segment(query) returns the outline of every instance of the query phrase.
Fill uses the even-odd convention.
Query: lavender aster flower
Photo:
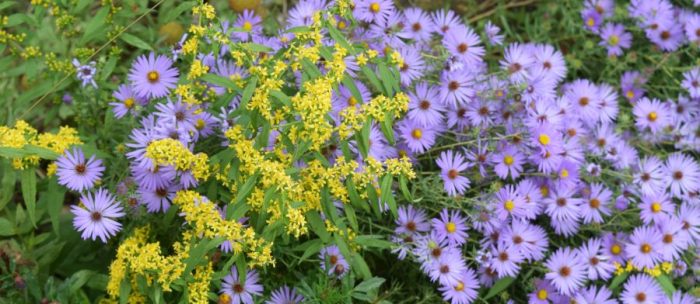
[[[440,239],[446,239],[451,246],[456,246],[465,243],[468,236],[466,232],[467,228],[465,219],[458,210],[454,210],[451,212],[447,209],[443,209],[440,214],[440,218],[436,218],[432,219],[432,228],[436,231],[437,235]]]
[[[83,239],[90,239],[94,240],[99,237],[104,244],[107,240],[121,230],[121,224],[115,220],[125,215],[122,208],[112,195],[104,189],[98,189],[94,194],[90,193],[86,193],[81,196],[80,201],[83,206],[71,206],[71,211],[74,215],[73,224],[76,230],[80,232]]]
[[[296,288],[291,288],[285,285],[276,290],[272,292],[270,300],[266,301],[266,304],[298,304],[304,302],[304,297],[296,293]]]
[[[442,113],[446,110],[440,102],[440,94],[437,87],[432,86],[425,82],[421,82],[415,85],[415,92],[409,92],[409,110],[407,114],[407,117],[424,127],[430,127],[438,125],[442,123],[444,118]]]
[[[137,58],[132,67],[129,73],[129,78],[135,92],[141,97],[156,98],[164,97],[169,94],[170,89],[174,88],[178,80],[178,70],[174,67],[171,59],[165,56],[161,55],[156,56],[154,53],[150,53],[148,57],[142,55]]]
[[[78,60],[74,58],[72,62],[76,70],[76,75],[77,79],[81,80],[82,88],[89,84],[96,88],[97,88],[97,84],[95,83],[94,78],[96,74],[96,66],[95,68],[96,63],[93,61],[87,64],[81,64]]]
[[[128,114],[133,114],[135,111],[135,107],[137,103],[143,105],[144,105],[148,102],[147,99],[137,96],[133,89],[132,89],[130,85],[123,85],[125,84],[119,86],[117,90],[113,93],[113,97],[121,102],[115,102],[109,103],[113,108],[114,116],[119,119],[122,118]]]
[[[87,161],[82,150],[78,148],[74,148],[72,153],[67,150],[56,161],[57,169],[56,173],[58,177],[58,183],[65,186],[70,189],[76,191],[81,191],[86,190],[92,187],[98,179],[100,179],[105,168],[102,164],[102,160],[96,159],[93,154]]]
[[[335,276],[341,279],[348,272],[350,268],[348,263],[341,253],[338,247],[334,245],[323,248],[318,255],[321,260],[321,269],[327,272],[327,274],[331,276]]]
[[[461,154],[449,150],[441,153],[436,162],[441,169],[441,176],[443,180],[445,191],[451,196],[461,195],[469,186],[469,179],[459,174],[469,167],[469,165]]]
[[[573,295],[578,289],[582,287],[586,279],[586,269],[578,255],[568,247],[564,248],[561,248],[551,255],[545,264],[550,271],[545,276],[558,290],[561,293],[568,296]]]
[[[618,301],[612,297],[612,293],[607,287],[603,286],[598,287],[594,286],[589,286],[589,287],[581,291],[571,300],[576,302],[574,303],[607,304],[618,304]]]
[[[231,300],[225,301],[232,304],[250,304],[254,303],[253,296],[262,295],[263,287],[259,282],[259,275],[256,270],[252,270],[246,271],[246,275],[244,283],[240,281],[238,270],[234,265],[228,275],[223,278],[223,280],[220,291],[221,295],[220,299],[225,296]]]
[[[623,49],[628,49],[631,45],[632,40],[632,36],[630,33],[626,32],[624,26],[621,24],[613,23],[609,23],[602,27],[599,34],[602,40],[599,45],[607,47],[608,52],[608,56],[619,56],[623,54]]]
[[[620,295],[623,303],[628,304],[643,304],[660,303],[665,298],[665,294],[656,280],[645,274],[635,274],[627,280],[624,286],[624,290]]]
[[[393,1],[389,0],[364,0],[356,2],[356,6],[352,14],[359,20],[368,22],[381,23],[385,22],[395,10]]]
[[[661,251],[662,245],[661,246],[662,237],[658,230],[653,227],[645,226],[641,226],[636,228],[635,228],[630,237],[629,243],[625,247],[625,252],[635,266],[642,267],[653,268],[657,263],[661,261],[662,257]]]
[[[427,220],[426,215],[424,210],[419,208],[413,207],[413,205],[408,205],[407,207],[401,206],[398,209],[398,219],[395,221],[398,227],[394,230],[396,234],[403,234],[412,235],[429,231],[430,225]]]
[[[460,274],[455,284],[451,285],[444,285],[439,288],[443,296],[443,300],[448,301],[452,304],[468,304],[473,302],[476,298],[478,294],[477,289],[478,291],[479,286],[476,274],[472,269],[466,267]]]
[[[582,259],[583,263],[587,268],[588,279],[593,280],[601,279],[606,280],[610,279],[615,268],[611,262],[608,256],[602,253],[602,241],[597,238],[590,238],[586,243],[576,250],[578,256]]]
[[[655,99],[642,98],[634,105],[633,112],[635,116],[636,126],[640,129],[649,128],[653,134],[670,124],[671,120],[670,112],[666,104],[662,104],[659,100]]]
[[[470,66],[482,61],[482,58],[485,52],[484,48],[479,45],[480,41],[479,37],[470,27],[460,26],[458,30],[452,31],[443,38],[443,43],[450,54],[459,58],[468,66]]]
[[[665,165],[666,179],[667,186],[670,186],[671,194],[675,197],[679,197],[683,194],[700,190],[700,165],[692,158],[680,152],[677,152],[670,155],[667,160]]]
[[[683,73],[683,80],[681,86],[689,92],[690,97],[695,98],[700,98],[700,68],[696,67],[692,69]]]
[[[504,39],[504,35],[500,34],[499,34],[501,30],[497,25],[492,24],[490,20],[489,20],[485,23],[484,28],[484,32],[485,32],[488,39],[489,44],[494,45],[500,45],[502,44]]]

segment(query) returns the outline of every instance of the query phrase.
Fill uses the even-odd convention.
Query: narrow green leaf
[[[376,73],[366,66],[363,66],[361,69],[362,73],[366,76],[374,88],[379,92],[386,94],[385,88],[383,86],[379,80],[376,75]]]
[[[216,85],[220,87],[227,88],[237,91],[241,90],[240,89],[236,84],[234,81],[229,78],[214,74],[209,73],[202,76],[201,79],[212,84]]]
[[[46,193],[45,191],[46,201],[46,207],[55,233],[58,235],[60,230],[59,223],[60,225],[60,213],[62,209],[66,190],[62,187],[58,185],[57,181],[55,176],[48,180],[48,185]]]
[[[660,275],[656,277],[656,279],[661,286],[664,291],[668,296],[672,296],[676,289],[675,288],[671,280],[667,275],[663,274]]]
[[[245,109],[249,100],[250,100],[255,90],[258,79],[258,78],[254,76],[250,78],[249,77],[248,83],[244,89],[242,93],[240,104],[239,108],[241,108]]]
[[[626,272],[616,276],[612,281],[609,286],[609,288],[610,290],[614,290],[622,283],[626,280],[629,275],[630,274]]]
[[[31,222],[35,227],[36,219],[36,187],[37,189],[36,180],[36,175],[33,168],[22,170],[21,175],[21,185],[23,198],[26,205],[27,211]]]
[[[255,174],[248,178],[244,184],[238,189],[238,193],[233,201],[233,206],[240,206],[248,195],[253,189],[256,184],[259,177],[260,173],[256,172]],[[227,210],[227,218],[230,219],[234,212],[236,208],[230,207]]]
[[[105,6],[98,11],[95,15],[85,26],[85,30],[83,35],[77,45],[83,45],[95,38],[98,37],[98,34],[107,29],[104,25],[107,16],[110,10],[110,6]]]
[[[120,39],[129,44],[138,48],[146,50],[153,50],[151,46],[140,38],[136,36],[132,35],[128,33],[123,33],[120,37]]]
[[[306,213],[306,218],[310,225],[313,232],[320,237],[323,242],[328,242],[330,239],[330,234],[326,231],[325,224],[318,213],[318,212],[314,211],[310,211]]]
[[[354,290],[359,292],[363,292],[366,293],[379,288],[385,281],[385,279],[384,278],[376,277],[372,277],[372,278],[365,280],[356,286],[355,286]]]
[[[495,283],[489,290],[488,294],[482,299],[485,300],[489,299],[498,294],[507,288],[516,279],[513,277],[505,277],[501,279],[495,282]]]
[[[0,236],[11,236],[15,234],[14,224],[7,219],[3,217],[0,217]]]
[[[12,198],[14,194],[14,189],[16,181],[16,176],[15,172],[12,168],[11,164],[7,161],[0,159],[0,166],[2,174],[2,179],[0,179],[0,210],[2,210],[5,206]]]
[[[33,145],[25,145],[23,148],[28,154],[32,154],[37,156],[43,159],[52,160],[56,160],[60,155],[60,154],[46,148]]]
[[[187,1],[183,3],[182,3],[175,8],[176,9],[168,10],[164,10],[165,13],[163,17],[158,19],[159,22],[163,23],[167,23],[174,20],[179,16],[185,12],[190,10],[198,2],[194,1]]]
[[[410,202],[414,201],[413,200],[412,196],[408,188],[407,183],[407,179],[405,176],[401,175],[400,177],[399,175],[399,187],[401,191],[404,198]]]
[[[381,192],[381,199],[380,204],[386,203],[388,204],[393,215],[396,217],[398,216],[396,203],[393,197],[392,189],[391,189],[393,178],[392,174],[386,174],[382,177],[380,186]]]

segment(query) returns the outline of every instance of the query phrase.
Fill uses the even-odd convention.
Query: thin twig
[[[526,1],[518,2],[512,2],[507,4],[503,6],[497,6],[483,13],[477,15],[473,17],[469,18],[469,23],[473,23],[477,21],[487,17],[494,13],[500,8],[507,9],[523,6],[525,6],[536,2],[539,0],[524,0]]]

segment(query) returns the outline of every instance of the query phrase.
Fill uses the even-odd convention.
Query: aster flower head
[[[118,87],[118,89],[113,93],[113,97],[119,102],[113,102],[108,104],[113,107],[112,108],[115,117],[119,119],[122,118],[128,114],[135,114],[135,107],[137,104],[144,105],[148,103],[147,99],[137,95],[130,85],[123,84]]]
[[[638,304],[657,303],[661,303],[666,297],[659,283],[653,278],[645,274],[636,274],[629,277],[624,286],[620,298],[623,303]]]
[[[528,296],[528,303],[535,304],[545,304],[556,303],[561,300],[563,296],[559,294],[556,288],[547,280],[539,279],[535,279],[535,289]]]
[[[437,11],[432,14],[433,21],[436,28],[436,32],[444,36],[448,34],[459,30],[463,28],[463,24],[459,16],[454,11],[442,9]]]
[[[696,67],[692,69],[683,73],[683,80],[681,85],[684,89],[688,91],[690,97],[695,98],[700,98],[700,68]]]
[[[441,152],[436,162],[441,169],[441,174],[444,184],[444,189],[450,196],[454,196],[463,194],[469,186],[470,182],[468,178],[460,175],[460,173],[469,168],[469,165],[462,154],[451,150]]]
[[[662,236],[655,227],[647,226],[641,226],[636,228],[635,228],[630,237],[629,242],[625,247],[625,252],[635,266],[640,268],[642,267],[653,268],[657,263],[661,261],[662,257],[661,248]]]
[[[599,28],[603,21],[603,16],[594,9],[585,9],[581,11],[581,16],[583,20],[584,24],[584,28],[593,32],[598,32]]]
[[[448,209],[443,209],[440,214],[440,217],[432,219],[432,228],[436,231],[437,235],[440,239],[447,240],[450,245],[455,246],[465,243],[468,236],[466,222],[466,218],[462,216],[461,212],[453,209],[451,213]]]
[[[473,76],[463,69],[449,72],[446,71],[442,73],[440,81],[440,96],[444,105],[448,105],[457,106],[467,104],[473,99],[475,92],[473,85],[474,81]]]
[[[95,88],[97,88],[97,85],[94,79],[96,74],[96,63],[93,61],[87,64],[82,64],[75,58],[71,61],[76,70],[76,78],[81,81],[82,88],[88,85],[92,85]]]
[[[664,261],[672,261],[678,259],[683,251],[686,250],[691,243],[691,237],[687,230],[684,230],[684,222],[674,215],[668,215],[670,216],[665,216],[658,220],[656,226],[662,237],[661,250]]]
[[[606,286],[602,286],[598,287],[594,286],[589,286],[589,287],[580,291],[573,299],[576,303],[584,303],[607,304],[618,304],[618,301],[613,298],[612,293]]]
[[[175,87],[178,80],[179,71],[173,65],[173,61],[168,57],[161,55],[156,56],[154,53],[150,53],[148,56],[142,55],[138,57],[131,67],[128,78],[134,90],[140,97],[147,98],[160,98],[168,95],[171,89]]]
[[[234,22],[234,26],[243,30],[241,31],[233,32],[231,35],[234,40],[246,42],[252,40],[253,36],[257,36],[262,33],[262,19],[260,16],[256,15],[254,11],[250,10],[244,10],[238,17],[235,23]]]
[[[398,51],[403,59],[403,64],[399,68],[399,73],[401,84],[406,87],[410,86],[413,81],[422,77],[424,73],[425,69],[425,63],[420,53],[416,47],[407,46],[399,49]]]
[[[498,273],[498,277],[501,278],[508,276],[515,278],[520,270],[520,265],[524,260],[524,258],[520,252],[516,247],[506,242],[497,242],[495,246],[492,249],[492,257],[490,263],[488,264],[491,269]]]
[[[545,264],[549,271],[545,276],[557,289],[561,294],[569,296],[574,295],[576,291],[580,289],[585,283],[587,273],[586,269],[579,256],[576,252],[567,247],[561,248],[552,254]]]
[[[529,70],[531,66],[535,63],[535,59],[532,55],[530,46],[524,44],[514,43],[507,46],[504,52],[504,58],[500,62],[501,68],[507,72],[511,80],[517,83],[523,82],[525,80],[530,77]]]
[[[608,52],[608,56],[619,56],[623,54],[623,49],[627,49],[631,46],[632,40],[632,35],[628,32],[626,32],[624,27],[622,24],[612,23],[608,23],[602,27],[599,34],[602,40],[599,45],[607,47]]]
[[[259,275],[256,270],[250,270],[246,271],[246,276],[243,283],[239,276],[238,270],[234,265],[231,269],[229,274],[223,278],[220,292],[222,297],[228,297],[230,304],[250,304],[254,303],[253,296],[257,296],[262,295],[263,287],[259,282]]]
[[[477,279],[476,274],[471,268],[465,268],[459,275],[455,284],[449,285],[443,285],[438,289],[442,292],[443,300],[448,301],[452,304],[468,304],[473,302],[476,298],[478,294],[479,283]]]
[[[432,19],[428,13],[421,9],[416,7],[412,7],[404,10],[403,13],[406,25],[403,30],[407,38],[419,41],[426,41],[430,40],[431,35],[436,29]]]
[[[96,181],[100,179],[105,168],[102,164],[102,160],[96,159],[93,154],[87,161],[82,150],[74,147],[72,153],[67,150],[56,161],[57,169],[56,173],[58,177],[58,183],[65,186],[70,189],[76,191],[83,191],[92,188]]]
[[[666,185],[665,174],[662,161],[655,156],[647,156],[639,161],[636,172],[633,177],[635,185],[639,186],[641,193],[647,195],[658,193],[665,191]]]
[[[594,183],[587,188],[587,195],[584,197],[583,202],[580,206],[581,208],[583,223],[588,224],[592,222],[597,223],[603,223],[603,215],[610,216],[612,211],[608,208],[612,198],[612,192],[602,184]]]
[[[426,214],[424,210],[413,206],[414,205],[408,205],[407,207],[401,206],[398,209],[398,218],[396,221],[397,228],[395,229],[395,233],[400,235],[404,234],[412,236],[413,235],[426,232],[430,230],[430,224],[427,220]]]
[[[441,253],[440,257],[430,262],[430,266],[428,268],[428,274],[432,282],[437,282],[442,285],[453,286],[460,282],[462,272],[466,270],[467,268],[464,261],[461,256],[457,251],[449,251]]]
[[[359,20],[368,22],[381,23],[385,22],[395,11],[395,7],[393,1],[389,0],[362,0],[356,2],[356,6],[352,14]]]
[[[105,244],[109,238],[116,235],[121,229],[121,224],[115,220],[124,216],[123,208],[115,201],[115,197],[104,189],[99,189],[93,193],[86,193],[81,196],[80,201],[83,206],[71,206],[71,211],[74,215],[73,224],[76,230],[81,233],[81,238],[94,240],[98,238]]]
[[[607,255],[603,254],[602,249],[602,240],[595,238],[590,238],[586,243],[576,250],[577,254],[581,258],[583,263],[587,268],[588,279],[593,280],[601,279],[604,280],[611,278],[615,267],[612,263]]]
[[[567,71],[566,62],[562,53],[549,44],[536,44],[533,48],[532,55],[534,58],[534,62],[531,68],[533,75],[544,75],[549,78],[559,81],[566,77]]]
[[[623,96],[631,102],[635,102],[644,96],[645,90],[642,86],[647,83],[647,79],[641,75],[640,71],[627,71],[622,74],[621,79],[621,88]]]
[[[322,249],[319,254],[319,258],[321,259],[321,269],[325,271],[330,276],[334,276],[340,278],[347,274],[350,268],[348,263],[344,256],[341,253],[339,248],[335,245],[331,245]]]
[[[649,224],[657,222],[674,211],[674,206],[669,195],[665,192],[647,194],[642,196],[642,201],[639,207],[641,209],[640,214],[641,218],[645,224]]]
[[[418,123],[409,119],[406,119],[399,124],[399,132],[400,136],[412,152],[417,153],[423,153],[432,147],[435,143],[435,141],[440,132],[440,126],[424,127]]]
[[[493,24],[489,19],[485,24],[484,27],[484,32],[485,32],[488,39],[488,43],[492,45],[500,45],[502,44],[504,39],[504,35],[500,33],[501,29],[497,26]]]
[[[517,179],[520,175],[523,170],[523,165],[525,162],[525,156],[515,147],[511,145],[507,145],[502,151],[499,155],[495,156],[495,162],[494,171],[500,178],[504,180],[510,175],[513,180]]]
[[[296,288],[291,288],[285,285],[272,292],[270,300],[266,301],[266,304],[299,304],[304,302],[304,297],[296,292]]]
[[[444,36],[443,43],[451,55],[455,56],[461,59],[464,64],[468,66],[471,66],[482,61],[485,50],[480,44],[479,36],[469,27],[461,25],[456,29]]]
[[[671,123],[671,119],[670,112],[667,106],[657,99],[642,98],[634,105],[633,112],[635,116],[635,125],[641,130],[648,128],[652,133],[656,133]]]
[[[674,197],[679,197],[683,194],[700,191],[700,165],[691,157],[680,152],[677,152],[670,155],[666,161],[665,166],[666,184],[670,187],[671,193]]]
[[[437,87],[432,86],[425,82],[416,83],[415,89],[409,93],[409,110],[407,114],[408,118],[425,127],[429,127],[436,126],[442,123],[444,119],[443,114],[445,108],[440,101],[440,94]]]

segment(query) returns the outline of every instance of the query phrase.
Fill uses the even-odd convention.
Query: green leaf
[[[0,157],[9,158],[20,158],[26,156],[27,152],[22,149],[9,147],[0,147]]]
[[[306,218],[310,225],[313,232],[320,237],[323,242],[328,242],[330,239],[330,235],[326,230],[324,221],[321,218],[318,212],[314,211],[310,211],[306,213]]]
[[[260,175],[257,171],[254,175],[250,176],[242,186],[238,189],[238,193],[233,201],[233,206],[228,208],[227,211],[227,218],[230,219],[234,212],[236,208],[232,207],[234,206],[237,207],[244,203],[245,199],[255,186]]]
[[[300,248],[305,248],[304,252],[297,262],[297,264],[300,264],[311,256],[319,252],[323,246],[323,243],[321,239],[315,239],[308,241],[297,247]]]
[[[107,20],[107,16],[111,8],[109,6],[105,6],[99,10],[91,20],[87,24],[83,35],[77,45],[83,45],[97,37],[98,37],[100,32],[104,31],[107,27],[104,26],[105,21]]]
[[[249,78],[248,84],[247,84],[242,93],[241,99],[240,103],[239,108],[245,109],[248,102],[251,98],[255,90],[258,78],[254,76],[254,77]]]
[[[352,55],[356,53],[354,49],[345,37],[338,29],[331,25],[327,25],[329,26],[326,26],[331,37],[337,42],[344,48],[348,50],[348,53]]]
[[[14,224],[7,219],[3,217],[0,217],[0,236],[11,236],[15,234]]]
[[[488,294],[482,299],[485,300],[489,299],[498,294],[507,288],[516,279],[513,277],[505,277],[501,279],[495,282],[495,283],[489,290]]]
[[[164,10],[165,12],[164,16],[158,19],[159,22],[164,24],[174,20],[179,16],[185,12],[190,10],[191,8],[195,6],[197,2],[195,1],[186,1],[178,6],[174,9],[170,10]]]
[[[661,286],[664,291],[668,296],[672,296],[676,289],[675,288],[672,282],[668,276],[664,274],[662,274],[658,276],[657,275],[656,279]]]
[[[399,176],[399,187],[405,199],[412,203],[413,200],[412,195],[409,190],[407,184],[407,179],[404,175],[400,175],[402,176]]]
[[[397,210],[397,206],[393,196],[392,189],[391,189],[393,178],[391,174],[385,174],[382,178],[380,186],[381,192],[381,199],[380,204],[384,203],[388,204],[393,215],[396,217],[398,216]]]
[[[229,78],[214,74],[209,73],[202,76],[201,79],[217,86],[232,89],[237,91],[241,89],[236,85],[234,81]]]
[[[60,230],[59,223],[60,225],[60,215],[63,205],[66,190],[62,187],[58,185],[57,181],[55,176],[48,180],[48,187],[42,198],[46,197],[46,207],[55,233],[58,235]]]
[[[60,155],[60,154],[46,148],[33,145],[25,145],[22,149],[29,153],[27,154],[32,154],[37,156],[43,159],[52,160],[56,160]]]
[[[153,50],[151,46],[147,43],[138,37],[130,34],[128,33],[123,33],[120,37],[120,39],[129,44],[138,48],[146,50]]]
[[[372,278],[365,280],[356,286],[355,286],[354,290],[357,291],[366,293],[376,289],[380,287],[385,281],[385,279],[384,278],[376,277],[372,277]]]
[[[321,76],[321,72],[318,67],[309,60],[305,58],[301,62],[301,63],[303,67],[303,71],[313,79]]]
[[[355,241],[356,243],[365,247],[372,247],[382,249],[387,249],[392,247],[393,243],[385,240],[383,236],[379,235],[361,235],[356,237]]]
[[[380,76],[386,93],[387,93],[387,97],[392,96],[393,96],[394,92],[394,88],[398,87],[394,84],[397,82],[395,78],[391,72],[388,69],[384,63],[381,63],[377,65],[377,66],[379,73]]]
[[[34,226],[36,222],[36,182],[36,175],[33,168],[25,169],[26,170],[21,171],[21,185],[23,198],[26,205],[27,211],[29,215],[29,219]]]
[[[361,69],[362,73],[366,76],[375,89],[379,92],[386,94],[385,89],[382,85],[378,78],[377,79],[376,73],[366,66],[363,66]]]
[[[380,127],[383,134],[392,146],[395,145],[395,141],[393,127],[393,113],[386,113],[384,116],[384,120],[381,122]]]
[[[296,33],[294,34],[301,33],[306,33],[310,31],[310,28],[307,26],[295,26],[297,27],[293,27],[286,30],[287,33]]]
[[[14,194],[14,189],[16,181],[15,172],[12,168],[11,164],[4,160],[0,159],[0,166],[2,174],[2,178],[0,181],[0,210],[2,210],[5,206],[12,198]]]
[[[626,272],[616,276],[612,281],[609,286],[609,290],[613,290],[626,280],[629,275],[630,274]]]
[[[253,43],[242,43],[241,45],[251,51],[256,52],[262,52],[266,53],[272,51],[273,49],[267,46],[261,44]]]

